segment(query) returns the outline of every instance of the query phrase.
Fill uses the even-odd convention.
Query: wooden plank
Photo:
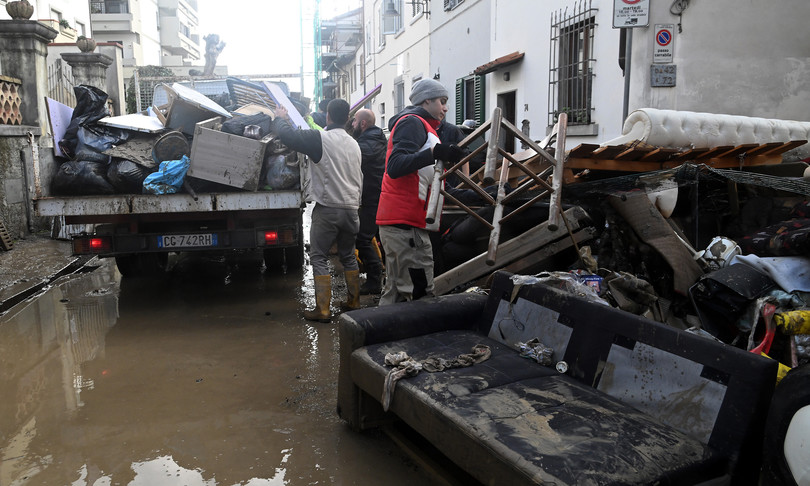
[[[742,165],[744,167],[779,164],[782,163],[782,156],[781,155],[761,155],[750,157],[745,157],[744,162]],[[738,168],[741,166],[739,157],[735,157],[729,158],[726,157],[722,158],[714,158],[707,160],[700,160],[699,163],[702,163],[714,168]]]
[[[773,149],[774,149],[783,145],[783,142],[772,142],[766,143],[753,148],[746,152],[746,156],[751,156],[763,154],[768,152]]]
[[[492,185],[495,181],[495,175],[497,164],[498,147],[502,125],[502,116],[500,107],[496,107],[493,112],[491,123],[491,128],[484,168],[483,181],[484,185]]]
[[[571,169],[585,169],[614,171],[641,172],[659,170],[663,167],[661,162],[648,162],[634,161],[630,162],[624,161],[618,161],[614,159],[575,158],[568,158],[565,167]]]
[[[595,231],[593,228],[586,228],[572,233],[573,241],[571,237],[565,238],[545,246],[514,262],[501,269],[516,274],[520,274],[556,254],[573,246],[574,242],[580,244],[593,238]]]
[[[567,236],[567,230],[563,228],[553,232],[548,230],[547,223],[543,223],[512,239],[499,245],[496,255],[496,264],[491,267],[484,264],[488,254],[483,253],[467,262],[444,273],[434,278],[434,294],[438,296],[449,292],[458,286],[476,279],[496,269],[509,264],[525,256],[531,252],[554,241]],[[564,212],[573,232],[580,229],[580,221],[588,217],[583,209],[578,207],[572,207]]]
[[[788,151],[805,144],[809,141],[806,140],[797,140],[788,142],[779,147],[773,149],[762,155],[774,155],[781,154]]]
[[[496,261],[496,254],[500,239],[501,221],[504,207],[503,200],[506,195],[505,190],[505,185],[507,181],[509,164],[505,158],[502,164],[494,210],[492,222],[492,228],[488,245],[486,264],[490,266],[494,265]]]
[[[613,159],[617,155],[627,150],[628,146],[624,145],[618,146],[605,146],[600,148],[593,151],[591,157],[597,159]]]
[[[752,149],[759,146],[756,142],[751,144],[745,144],[739,145],[728,151],[720,154],[716,155],[717,158],[732,157],[738,157],[741,155],[746,153]]]
[[[561,192],[563,183],[562,179],[565,160],[565,149],[567,130],[567,113],[560,113],[558,120],[558,132],[556,146],[556,162],[552,176],[552,183],[551,188],[552,192],[550,197],[548,218],[547,222],[549,230],[554,231],[559,228],[559,218],[562,211],[562,196]]]
[[[670,159],[674,155],[680,152],[678,149],[673,149],[660,147],[646,154],[639,160],[645,162],[657,162],[664,161]]]
[[[699,154],[695,156],[694,160],[698,160],[711,158],[719,156],[721,154],[731,150],[734,147],[730,146],[719,146],[706,149],[706,151]]]
[[[600,145],[596,144],[592,144],[582,143],[568,152],[568,157],[587,157],[591,154],[596,150],[600,148]]]
[[[703,154],[710,150],[707,148],[702,148],[698,149],[694,148],[686,151],[673,156],[669,161],[681,161],[694,160]]]
[[[634,161],[643,158],[647,154],[655,150],[655,147],[633,147],[621,153],[616,156],[615,159],[620,160]]]

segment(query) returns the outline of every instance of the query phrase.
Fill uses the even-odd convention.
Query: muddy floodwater
[[[405,485],[430,483],[428,477],[382,433],[354,433],[336,415],[338,347],[337,324],[309,323],[300,318],[301,305],[312,305],[311,275],[299,270],[285,274],[264,272],[259,262],[230,269],[218,261],[186,259],[179,261],[164,279],[121,279],[112,260],[92,260],[95,270],[66,277],[32,301],[17,305],[0,317],[0,485],[207,485]]]

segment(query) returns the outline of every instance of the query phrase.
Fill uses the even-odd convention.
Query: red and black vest
[[[434,231],[439,228],[440,217],[437,217],[435,222],[428,226],[425,220],[430,189],[434,174],[434,166],[430,165],[422,168],[417,171],[395,179],[388,176],[387,166],[393,147],[394,132],[401,121],[410,116],[418,118],[424,125],[427,135],[427,141],[419,150],[429,149],[439,142],[439,137],[434,128],[423,118],[414,114],[409,114],[401,117],[394,126],[388,140],[386,159],[386,170],[384,174],[376,221],[378,225],[393,225],[402,224]],[[440,195],[439,208],[443,205],[443,199]]]

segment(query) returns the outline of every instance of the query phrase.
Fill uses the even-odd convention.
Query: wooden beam
[[[434,278],[434,294],[438,296],[448,293],[458,286],[474,280],[496,269],[504,266],[524,257],[536,249],[567,236],[567,230],[559,229],[553,232],[548,230],[545,222],[516,237],[499,245],[496,255],[496,264],[491,267],[484,264],[488,254],[484,253]],[[573,207],[565,211],[564,216],[569,222],[572,231],[580,230],[580,221],[587,219],[587,214],[581,207]]]
[[[501,109],[497,106],[493,112],[491,123],[491,128],[484,168],[483,181],[483,185],[492,185],[495,181],[495,175],[497,164],[498,147],[500,137],[502,117]]]

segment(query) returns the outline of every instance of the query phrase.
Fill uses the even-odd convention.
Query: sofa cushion
[[[352,356],[353,376],[357,385],[376,398],[382,394],[382,377],[390,368],[383,365],[385,353],[404,351],[417,361],[432,356],[451,358],[470,351],[474,344],[488,344],[492,351],[491,359],[466,368],[458,368],[435,373],[422,372],[398,382],[391,406],[392,411],[470,473],[486,484],[496,477],[501,484],[525,484],[550,481],[556,484],[646,484],[718,476],[724,472],[725,462],[705,445],[631,407],[594,389],[520,356],[508,347],[472,332],[449,331],[394,342],[372,345],[356,350]]]
[[[405,379],[426,392],[433,400],[441,400],[469,394],[491,387],[509,383],[532,377],[555,375],[556,371],[525,358],[520,357],[517,352],[505,345],[492,340],[472,331],[446,331],[390,342],[366,346],[355,351],[352,355],[352,379],[362,389],[379,400],[383,392],[383,378],[391,368],[384,366],[385,354],[403,351],[417,361],[430,357],[438,357],[450,359],[462,354],[470,353],[473,346],[477,344],[485,344],[489,346],[492,354],[488,360],[469,367],[449,369],[439,373],[420,372],[417,376]],[[392,401],[397,402],[396,390]]]

